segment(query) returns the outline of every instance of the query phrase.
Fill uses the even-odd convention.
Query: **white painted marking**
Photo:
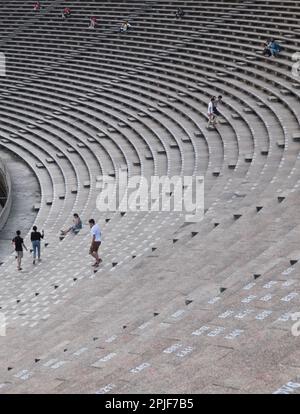
[[[140,365],[135,368],[130,370],[131,373],[138,373],[149,367],[150,367],[150,363],[144,363]]]
[[[209,327],[207,326],[203,326],[197,330],[193,332],[192,331],[192,335],[199,336],[201,335],[208,330],[212,328]]]
[[[189,354],[193,351],[194,348],[190,346],[188,346],[178,352],[177,354],[176,352],[176,356],[180,357],[181,358],[182,358]]]

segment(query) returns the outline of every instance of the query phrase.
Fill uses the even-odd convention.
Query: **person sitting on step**
[[[121,32],[125,32],[127,31],[132,27],[130,23],[127,20],[125,21],[121,24],[120,31]]]
[[[39,11],[41,9],[41,5],[39,1],[37,1],[34,5],[34,7],[33,7],[35,11]]]
[[[63,236],[68,235],[66,234],[70,232],[74,235],[77,235],[82,228],[82,222],[78,214],[76,213],[74,213],[73,218],[73,226],[72,226],[66,230],[61,230],[61,235]]]
[[[64,8],[64,9],[62,13],[62,19],[64,20],[71,15],[71,11],[69,7],[68,7]]]
[[[175,13],[175,17],[178,18],[183,18],[185,14],[185,13],[182,8],[179,7],[176,11]]]
[[[267,40],[263,45],[263,56],[270,57],[271,55],[271,51],[269,47],[269,43]]]
[[[268,48],[270,49],[271,55],[275,57],[280,53],[282,49],[280,45],[273,39],[271,39],[269,43]]]

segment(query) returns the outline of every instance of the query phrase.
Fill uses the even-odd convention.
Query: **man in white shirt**
[[[99,264],[103,260],[99,258],[98,251],[101,244],[101,232],[100,228],[98,224],[96,224],[94,219],[89,219],[89,223],[91,230],[92,240],[90,248],[89,254],[94,257],[96,261],[95,262],[92,266],[95,267],[99,266]]]
[[[216,117],[214,111],[215,97],[212,97],[209,103],[208,108],[208,122],[207,127],[209,127],[211,125],[215,126]]]

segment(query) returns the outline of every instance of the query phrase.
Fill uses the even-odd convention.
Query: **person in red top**
[[[68,7],[64,8],[64,9],[62,13],[62,19],[65,19],[71,15],[71,11],[69,7]]]
[[[41,7],[41,5],[39,1],[37,1],[34,5],[34,9],[35,11],[39,11]]]
[[[90,19],[90,24],[89,28],[95,29],[95,27],[97,23],[97,18],[96,16],[92,16]]]

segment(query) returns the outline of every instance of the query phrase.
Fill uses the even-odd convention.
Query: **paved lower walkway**
[[[1,157],[6,163],[12,180],[13,190],[13,199],[11,213],[7,223],[4,228],[0,231],[0,260],[12,251],[10,240],[16,229],[20,229],[25,234],[28,232],[34,221],[36,216],[36,213],[32,211],[32,207],[39,198],[40,194],[38,182],[28,166],[18,158],[12,156],[9,152],[1,151]]]

